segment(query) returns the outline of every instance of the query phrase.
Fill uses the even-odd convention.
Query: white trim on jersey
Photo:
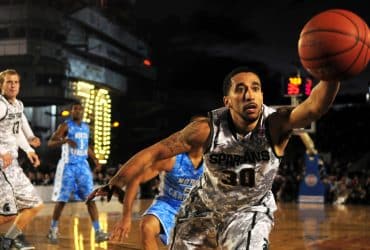
[[[64,168],[68,161],[64,160],[66,159],[61,158],[58,162],[56,171],[54,179],[54,185],[52,195],[52,201],[56,202],[58,200],[62,186],[62,184]]]

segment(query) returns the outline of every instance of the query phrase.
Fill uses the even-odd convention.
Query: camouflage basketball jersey
[[[21,119],[23,111],[23,104],[21,101],[17,100],[12,104],[8,102],[6,98],[0,95],[0,102],[2,102],[6,105],[7,109],[5,116],[0,118],[0,148],[12,153],[12,154],[15,159],[18,155],[17,135],[21,126]]]
[[[212,124],[211,133],[212,137],[209,149],[204,155],[205,165],[204,174],[197,189],[198,194],[206,207],[216,212],[226,213],[243,209],[259,210],[259,206],[263,204],[263,209],[275,210],[275,203],[271,194],[271,189],[274,177],[276,175],[281,159],[275,155],[270,142],[269,133],[266,127],[266,118],[276,110],[263,105],[263,113],[255,129],[243,137],[236,139],[230,127],[229,116],[229,112],[227,108],[221,108],[210,112],[211,124]]]

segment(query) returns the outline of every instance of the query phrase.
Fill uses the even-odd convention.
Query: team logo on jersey
[[[9,203],[5,203],[3,206],[2,210],[4,210],[2,211],[7,213],[10,212],[10,204]]]
[[[269,243],[267,239],[265,237],[264,239],[263,248],[261,249],[266,250],[268,250]]]

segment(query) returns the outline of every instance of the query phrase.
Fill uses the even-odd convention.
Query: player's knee
[[[86,205],[88,209],[92,209],[96,207],[96,205],[95,201],[91,200],[91,201],[86,202]]]
[[[145,217],[144,217],[141,222],[140,228],[143,235],[147,235],[145,236],[151,235],[155,235],[156,232],[155,227],[155,226],[151,220]]]

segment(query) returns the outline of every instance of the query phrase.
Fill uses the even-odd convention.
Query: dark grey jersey
[[[204,173],[197,189],[198,194],[206,206],[213,211],[226,212],[247,209],[257,211],[261,209],[267,209],[275,210],[276,205],[271,191],[273,180],[277,172],[281,159],[275,155],[271,145],[268,132],[266,126],[266,118],[276,110],[263,105],[263,113],[255,129],[243,137],[236,138],[236,134],[232,132],[229,121],[229,112],[227,108],[221,108],[210,112],[212,125],[211,132],[212,137],[209,149],[204,156],[205,164]]]

